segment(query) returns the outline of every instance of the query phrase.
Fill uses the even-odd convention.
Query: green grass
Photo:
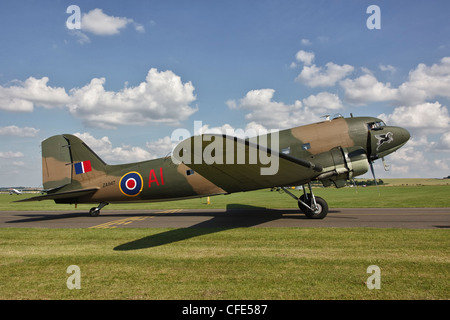
[[[388,179],[383,179],[383,180],[386,185],[393,186],[404,186],[425,185],[450,185],[450,179],[445,179],[423,178],[396,178],[392,179],[386,178]]]
[[[168,229],[46,229],[2,228],[0,232],[0,299],[450,299],[450,238],[448,230],[377,229],[365,228],[333,229],[306,228]],[[407,187],[393,186],[359,188],[315,188],[316,195],[325,198],[331,207],[450,207],[449,185],[411,186]],[[206,205],[206,198],[158,203],[112,204],[107,209],[174,209],[243,207],[296,208],[296,202],[287,195],[267,190],[211,197],[211,204]],[[58,205],[50,201],[19,203],[11,202],[31,195],[0,195],[0,210],[75,210],[72,205]],[[81,290],[69,290],[66,285],[68,275],[65,270],[71,265],[78,265],[81,270]],[[381,268],[381,290],[369,290],[365,283],[370,275],[365,272],[371,264]],[[93,205],[79,205],[77,210],[87,210]]]
[[[356,228],[346,229],[270,228],[206,229],[189,229],[114,229],[102,230],[80,229],[6,229],[0,230],[0,299],[450,299],[450,238],[447,230],[417,230]],[[69,275],[65,272],[69,265],[78,265],[81,270],[81,290],[69,290],[65,284]],[[370,265],[378,265],[381,270],[381,290],[369,290],[365,283],[370,275],[365,272]]]
[[[314,188],[314,193],[327,201],[330,208],[373,207],[450,207],[450,186],[444,185],[433,185],[415,186],[396,186],[345,188]],[[297,208],[297,202],[284,193],[272,192],[268,189],[255,191],[230,194],[211,197],[209,206],[206,198],[150,203],[132,203],[112,204],[106,207],[108,210],[113,209],[193,209],[202,208],[207,209],[226,208],[230,205],[246,207],[250,206],[270,208]],[[56,204],[52,201],[13,203],[14,200],[22,199],[30,196],[29,194],[23,195],[9,195],[1,194],[0,199],[0,210],[74,210],[74,205]],[[79,205],[78,210],[88,211],[93,205]],[[292,190],[296,195],[301,195],[301,191]]]

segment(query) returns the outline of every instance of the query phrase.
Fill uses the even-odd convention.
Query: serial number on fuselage
[[[114,180],[115,181],[105,182],[103,184],[103,188],[107,187],[114,186],[116,181]]]

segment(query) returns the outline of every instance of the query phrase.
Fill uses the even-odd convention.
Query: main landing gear
[[[307,193],[304,185],[303,188],[304,194],[298,198],[293,194],[286,188],[282,187],[283,191],[292,197],[297,200],[299,208],[308,218],[313,219],[321,219],[325,218],[328,212],[328,204],[323,198],[314,196],[310,183],[307,184],[311,193]]]
[[[109,204],[107,203],[104,202],[100,203],[98,207],[94,207],[90,209],[89,213],[91,217],[95,217],[99,216],[100,212],[101,209],[107,205]]]

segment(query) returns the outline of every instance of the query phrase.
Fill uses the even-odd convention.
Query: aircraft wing
[[[90,195],[96,192],[99,188],[91,188],[89,189],[85,189],[63,192],[49,193],[49,194],[23,199],[15,201],[13,202],[41,201],[44,200],[49,200],[70,199],[75,199],[81,197]]]
[[[320,173],[323,168],[308,161],[287,155],[251,141],[225,135],[211,134],[204,134],[189,138],[183,141],[175,148],[172,156],[175,160],[181,162],[229,193],[278,186],[291,186],[303,184]]]

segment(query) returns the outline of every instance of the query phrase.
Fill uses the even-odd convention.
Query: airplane
[[[9,194],[11,195],[15,194],[18,195],[22,194],[22,191],[15,189],[11,189],[10,191],[9,189]]]
[[[349,117],[339,116],[319,122],[244,139],[223,134],[201,134],[182,140],[168,157],[128,164],[108,165],[78,137],[70,134],[55,135],[42,141],[42,163],[43,185],[46,194],[18,201],[31,201],[52,200],[56,203],[74,204],[91,203],[99,204],[89,210],[90,217],[98,216],[102,208],[111,203],[144,201],[151,202],[203,197],[277,187],[283,190],[296,201],[301,211],[310,219],[324,219],[328,212],[328,203],[322,198],[314,195],[310,182],[319,181],[325,186],[343,187],[356,176],[365,174],[370,168],[374,177],[373,162],[399,149],[409,140],[410,134],[405,128],[386,125],[381,119],[371,117]],[[303,186],[303,193],[299,198],[288,189],[293,186]]]

